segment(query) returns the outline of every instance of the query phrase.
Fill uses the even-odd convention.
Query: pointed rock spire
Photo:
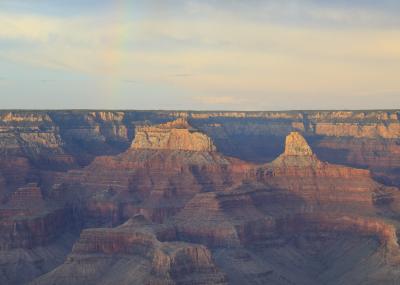
[[[305,139],[300,133],[296,132],[292,132],[286,137],[285,146],[285,150],[284,154],[287,156],[311,156],[314,154],[313,153],[310,147]]]

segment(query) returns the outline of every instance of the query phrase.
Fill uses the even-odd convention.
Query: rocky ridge
[[[69,169],[89,164],[97,155],[121,153],[128,148],[132,141],[136,128],[147,124],[157,124],[184,117],[196,128],[211,137],[215,145],[223,154],[258,163],[270,161],[282,152],[283,140],[290,131],[299,131],[304,134],[316,154],[326,161],[330,162],[371,169],[376,177],[386,184],[400,185],[400,180],[397,169],[400,165],[399,144],[400,134],[399,111],[395,110],[377,111],[298,111],[276,112],[181,112],[167,111],[0,111],[0,157],[0,171],[4,171],[4,176],[10,188],[21,186],[34,177],[38,177],[37,169]]]
[[[147,222],[143,216],[135,216],[122,225],[112,229],[90,229],[84,230],[79,238],[65,264],[34,282],[33,284],[70,284],[83,284],[108,284],[110,279],[119,284],[226,284],[226,277],[217,268],[212,261],[211,252],[204,246],[181,242],[160,242],[157,238],[157,226]],[[119,272],[118,277],[108,269],[101,278],[88,272],[91,266],[91,258],[96,258],[98,263],[101,259],[107,264],[118,262],[126,270]],[[61,274],[67,276],[77,262],[81,265],[81,268],[68,278],[61,279],[57,276]],[[134,279],[130,274],[129,270],[135,272]]]
[[[34,284],[62,284],[72,272],[78,272],[76,284],[98,284],[100,273],[105,277],[104,284],[150,280],[162,284],[186,284],[198,280],[205,284],[248,284],[261,283],[287,284],[294,282],[301,284],[349,284],[348,279],[360,283],[369,281],[389,284],[400,275],[395,269],[399,257],[397,239],[397,218],[400,208],[398,188],[385,186],[374,180],[376,172],[321,161],[321,149],[312,145],[335,141],[330,137],[316,143],[310,132],[316,128],[312,120],[327,121],[334,119],[347,123],[352,120],[365,120],[369,123],[379,119],[391,124],[396,122],[396,115],[381,113],[331,113],[323,112],[319,114],[277,113],[244,114],[240,119],[273,120],[263,129],[270,133],[275,128],[287,136],[280,155],[270,162],[256,164],[233,158],[216,151],[216,144],[220,150],[222,136],[215,137],[215,130],[229,138],[237,130],[249,134],[264,124],[262,121],[236,125],[236,115],[227,114],[197,117],[196,113],[145,113],[132,115],[126,112],[82,112],[75,127],[58,131],[61,141],[67,136],[78,140],[59,144],[59,150],[66,153],[73,150],[70,143],[95,144],[99,149],[82,152],[92,155],[103,149],[107,155],[94,157],[85,162],[86,166],[64,172],[35,169],[33,155],[28,161],[29,168],[26,175],[17,183],[11,184],[10,173],[1,169],[3,175],[1,217],[4,227],[3,254],[19,249],[30,250],[49,245],[67,228],[52,229],[52,225],[65,225],[64,221],[57,219],[56,210],[71,214],[69,221],[78,222],[80,227],[101,227],[84,230],[66,262],[55,270],[35,280]],[[61,115],[54,113],[35,121],[52,125],[60,122]],[[135,120],[137,128],[126,127],[126,136],[115,129]],[[380,135],[370,134],[357,140],[388,140]],[[139,127],[146,117],[158,122],[154,126]],[[5,124],[25,124],[25,119],[14,119],[9,116]],[[19,142],[17,146],[23,146],[19,155],[22,159],[31,145]],[[349,258],[345,270],[337,255],[346,254]],[[126,147],[115,155],[111,149],[120,143]],[[18,227],[18,235],[13,238],[6,233]],[[151,256],[144,256],[140,250],[144,244]],[[39,180],[42,190],[35,184],[26,184],[30,180]],[[128,220],[138,214],[143,215],[150,223],[137,218]],[[168,123],[170,116],[186,117]],[[129,140],[135,129],[135,138],[129,148]],[[88,125],[80,131],[81,118]],[[340,133],[335,138],[345,142]],[[331,246],[336,252],[326,252]],[[132,272],[124,276],[117,272]],[[45,155],[41,146],[38,153]],[[327,269],[319,264],[330,264]],[[156,279],[151,279],[152,272],[156,274]]]

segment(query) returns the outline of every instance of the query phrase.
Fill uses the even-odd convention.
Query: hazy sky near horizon
[[[166,0],[64,0],[0,0],[0,108],[59,109],[73,108],[130,109],[239,109],[244,110],[400,108],[400,1],[394,0],[331,0],[264,0],[194,0],[188,1]]]

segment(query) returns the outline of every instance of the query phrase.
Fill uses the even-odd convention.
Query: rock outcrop
[[[295,236],[306,235],[311,238],[333,238],[338,234],[345,234],[364,237],[372,237],[378,239],[381,244],[394,255],[400,255],[395,226],[380,219],[356,215],[348,209],[326,212],[318,208],[305,210],[300,208],[287,209],[287,201],[278,199],[277,193],[262,191],[235,191],[231,193],[209,193],[197,194],[174,219],[177,235],[180,239],[203,244],[213,247],[237,247],[257,244],[261,242],[270,245],[285,244]],[[274,205],[269,204],[273,201]]]
[[[217,269],[212,260],[210,251],[204,246],[180,242],[160,242],[156,237],[157,227],[145,222],[143,217],[136,216],[124,224],[113,229],[101,228],[84,230],[81,234],[80,238],[74,246],[71,254],[65,263],[54,271],[38,279],[32,284],[107,284],[112,280],[121,284],[226,284],[226,277]],[[119,264],[120,269],[117,273],[114,267],[115,263]],[[102,266],[98,263],[106,263],[109,267]],[[91,259],[96,259],[96,264],[91,263]],[[79,266],[81,270],[75,270]]]
[[[331,164],[320,160],[311,150],[304,138],[298,133],[291,133],[286,141],[285,152],[273,161],[256,168],[250,172],[250,176],[257,181],[276,189],[284,189],[294,194],[303,201],[299,205],[304,203],[303,207],[318,207],[327,210],[332,208],[343,209],[357,209],[363,212],[374,211],[375,205],[382,195],[382,193],[390,193],[389,196],[396,192],[395,188],[386,187],[373,180],[370,171],[362,169],[357,169],[340,165]]]
[[[8,161],[12,166],[15,159],[21,160],[25,159],[30,172],[34,168],[55,168],[61,169],[75,164],[74,157],[70,155],[64,150],[65,145],[62,139],[58,128],[47,113],[21,112],[6,112],[0,114],[0,156],[3,161]],[[2,166],[0,162],[0,169],[3,168],[7,171],[13,168],[6,165]],[[9,178],[11,185],[13,181],[12,177]]]
[[[57,206],[48,204],[44,201],[40,188],[36,184],[32,183],[16,190],[11,196],[8,203],[0,206],[0,249],[5,250],[15,248],[31,248],[40,245],[45,245],[52,241],[61,234],[63,233],[69,222],[68,211]]]
[[[97,157],[93,162],[83,169],[58,174],[55,180],[59,184],[63,183],[69,188],[76,188],[78,184],[87,195],[85,209],[86,215],[94,220],[107,221],[112,224],[117,224],[131,215],[141,213],[154,222],[161,222],[168,217],[177,213],[196,193],[206,191],[216,191],[239,183],[251,165],[237,159],[226,157],[216,152],[210,138],[203,134],[192,131],[188,132],[190,127],[185,120],[178,120],[153,127],[146,127],[144,132],[150,129],[153,130],[151,142],[160,142],[157,147],[162,148],[146,148],[148,141],[142,142],[143,137],[150,134],[137,132],[132,147],[117,156],[109,156]],[[171,140],[172,136],[179,139],[182,135],[184,139]],[[169,139],[165,142],[165,133]],[[177,130],[184,133],[173,133]]]
[[[30,183],[20,188],[19,188],[13,193],[12,194],[8,203],[11,207],[24,208],[42,208],[45,206],[43,196],[41,190],[37,185],[36,183]]]
[[[208,152],[215,151],[216,149],[210,137],[192,128],[185,119],[181,118],[174,121],[154,126],[144,126],[136,128],[135,139],[132,145],[132,149],[157,149],[172,150],[195,151],[204,151]]]
[[[285,150],[284,154],[288,156],[311,156],[314,154],[313,153],[310,147],[306,141],[303,136],[299,135],[301,134],[297,132],[292,132],[286,137],[285,142]]]

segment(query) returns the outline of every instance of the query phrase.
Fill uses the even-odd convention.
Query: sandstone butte
[[[174,121],[154,126],[145,126],[137,127],[135,131],[135,138],[132,144],[132,149],[160,149],[175,150],[198,151],[216,151],[216,148],[210,138],[206,135],[194,129],[190,126],[185,118],[179,118]]]
[[[209,284],[394,284],[400,277],[400,254],[397,237],[400,200],[398,188],[381,184],[375,180],[372,171],[327,162],[320,159],[325,152],[315,151],[304,136],[307,131],[298,132],[291,129],[283,140],[283,151],[270,162],[255,163],[228,156],[216,150],[224,147],[218,135],[214,141],[205,131],[215,132],[214,127],[232,133],[232,125],[250,116],[245,113],[231,114],[230,128],[214,121],[218,114],[200,114],[177,119],[167,123],[149,126],[137,125],[134,130],[119,132],[128,118],[126,113],[76,113],[75,127],[58,135],[57,129],[50,126],[53,119],[62,124],[68,114],[43,116],[34,120],[38,125],[37,132],[45,130],[56,141],[48,143],[48,148],[42,147],[47,135],[8,137],[19,157],[18,143],[33,136],[32,144],[43,162],[46,156],[41,152],[44,148],[52,160],[60,162],[59,155],[68,155],[57,143],[63,140],[66,134],[84,140],[83,134],[96,134],[96,139],[84,143],[96,144],[101,155],[96,155],[84,166],[74,165],[75,169],[52,171],[47,168],[40,170],[40,183],[24,183],[12,169],[18,169],[17,164],[1,173],[0,184],[3,190],[0,208],[0,284],[7,284]],[[114,136],[115,145],[125,140],[129,132],[135,132],[132,144],[125,144],[125,151],[114,153],[100,143],[105,134]],[[343,112],[329,115],[342,120],[376,117],[394,121],[397,117],[392,114],[356,114]],[[26,130],[26,120],[33,118],[31,114],[18,115],[13,113],[5,116],[7,125],[14,120]],[[302,118],[303,114],[251,114],[251,116],[268,116],[275,121],[283,116],[285,120]],[[198,130],[189,125],[188,120],[193,120],[196,115],[201,120],[213,119]],[[80,128],[78,117],[89,124],[97,123],[96,127]],[[34,177],[34,166],[24,167],[26,177]],[[326,113],[312,114],[319,119],[327,120]],[[110,120],[119,127],[109,127]],[[334,143],[333,139],[323,143]]]

